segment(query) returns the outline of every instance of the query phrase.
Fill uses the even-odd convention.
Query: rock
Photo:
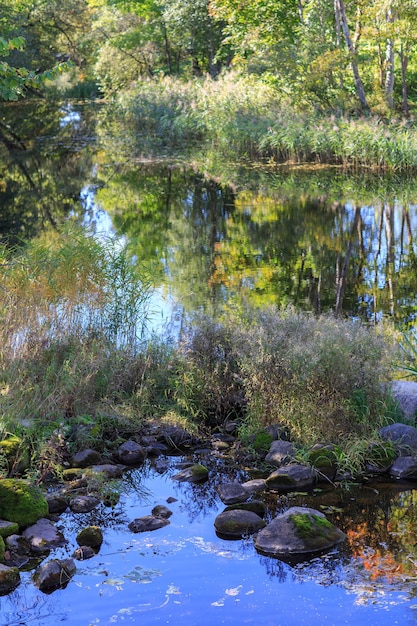
[[[388,441],[392,441],[396,446],[400,454],[406,456],[410,454],[410,451],[417,452],[417,428],[401,423],[396,423],[384,427],[380,429],[379,433],[382,439]]]
[[[319,511],[305,507],[292,507],[284,513],[275,518],[272,522],[259,532],[255,538],[255,547],[261,553],[269,556],[278,557],[313,554],[317,552],[324,552],[345,539],[345,534],[336,527]]]
[[[335,479],[337,471],[337,464],[336,447],[332,445],[321,444],[317,444],[308,451],[307,459],[316,472],[316,479],[319,481],[329,481],[333,482]]]
[[[265,522],[262,518],[252,511],[240,509],[230,510],[224,511],[217,516],[215,520],[214,525],[218,534],[227,537],[240,537],[252,534],[265,527]]]
[[[7,468],[9,475],[13,475],[20,474],[30,466],[30,458],[28,449],[23,444],[22,439],[14,435],[10,435],[0,441],[0,449],[7,461]]]
[[[59,514],[64,512],[68,507],[68,503],[65,497],[59,494],[52,494],[46,494],[46,499],[48,504],[48,508],[49,514]]]
[[[193,483],[206,481],[208,477],[208,472],[207,468],[200,464],[195,464],[184,469],[180,472],[172,477],[174,481],[175,480],[182,482],[191,482]]]
[[[299,464],[291,464],[280,468],[270,474],[266,480],[266,485],[267,489],[277,491],[286,491],[312,485],[315,479],[315,475],[310,467]]]
[[[222,502],[227,505],[232,504],[245,502],[248,498],[250,494],[240,483],[234,482],[232,483],[223,483],[219,485],[216,489]]]
[[[7,554],[7,564],[19,567],[19,568],[26,564],[31,559],[31,549],[30,542],[24,536],[15,534],[5,539],[5,545],[6,549],[5,560]]]
[[[146,456],[145,449],[134,440],[128,440],[121,445],[118,450],[117,455],[121,463],[128,465],[135,465],[139,464],[143,462]]]
[[[11,567],[1,564],[0,565],[0,595],[4,595],[12,592],[20,583],[20,575],[18,567]]]
[[[96,556],[97,553],[92,546],[81,546],[76,549],[72,555],[72,557],[76,559],[77,560],[86,560]]]
[[[416,416],[417,408],[417,382],[401,380],[391,382],[391,388],[392,394],[405,416],[411,420]]]
[[[104,464],[94,465],[89,468],[86,475],[93,474],[104,475],[108,478],[112,479],[116,478],[120,478],[123,476],[124,466],[120,465],[116,465],[108,463],[109,464]]]
[[[157,458],[152,462],[152,466],[157,473],[162,474],[168,470],[169,464],[169,463],[167,459]]]
[[[291,442],[287,441],[280,440],[272,441],[269,451],[265,457],[265,462],[278,467],[287,464],[291,461],[294,454],[294,448]]]
[[[18,533],[19,527],[19,526],[16,522],[12,522],[4,520],[0,520],[0,536],[4,538],[5,538],[14,534]]]
[[[76,572],[76,567],[74,561],[69,558],[63,560],[53,559],[42,565],[36,569],[33,575],[33,579],[36,586],[43,592],[50,592],[56,589],[65,587]]]
[[[173,512],[167,507],[164,505],[156,505],[152,510],[152,512],[151,512],[154,517],[158,517],[162,518],[167,519],[171,516]]]
[[[54,547],[62,545],[66,542],[63,535],[54,525],[49,519],[42,518],[28,528],[23,532],[23,536],[29,541],[32,551],[37,552],[44,552]]]
[[[69,506],[72,511],[78,513],[83,513],[90,512],[100,504],[100,500],[94,496],[90,495],[80,495],[73,498],[70,502]]]
[[[130,522],[128,526],[129,530],[135,533],[151,531],[156,530],[165,526],[171,523],[166,519],[149,515],[141,518],[137,518]]]
[[[48,504],[42,492],[38,487],[29,484],[22,480],[10,478],[0,480],[0,518],[17,523],[21,528],[29,525],[48,514]]]
[[[80,479],[82,478],[83,473],[81,468],[68,468],[63,471],[62,476],[64,481],[68,482]]]
[[[256,500],[246,502],[233,504],[226,507],[225,511],[234,510],[244,510],[251,511],[257,514],[258,516],[263,517],[265,514],[265,505],[262,501]]]
[[[264,491],[266,487],[266,483],[265,479],[255,479],[246,482],[241,485],[248,495],[252,495],[261,491]]]
[[[401,456],[396,459],[389,468],[388,472],[391,477],[399,479],[417,479],[417,458],[412,456]]]
[[[85,449],[76,453],[72,459],[72,463],[73,467],[80,468],[86,468],[93,465],[99,464],[101,460],[101,454],[95,450],[91,449]]]
[[[76,540],[79,546],[86,546],[91,547],[98,550],[101,546],[103,541],[103,534],[101,530],[98,526],[88,526],[79,532],[76,537]]]

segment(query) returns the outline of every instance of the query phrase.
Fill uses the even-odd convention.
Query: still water
[[[328,554],[294,566],[272,558],[259,555],[254,548],[252,538],[230,541],[219,538],[214,530],[214,518],[225,508],[214,490],[218,481],[230,480],[230,472],[222,474],[222,464],[217,460],[215,466],[202,457],[211,470],[208,483],[193,485],[171,480],[182,457],[173,457],[166,471],[160,474],[150,465],[131,471],[124,483],[124,492],[118,505],[111,509],[103,506],[90,514],[64,513],[58,524],[69,541],[67,546],[56,551],[50,556],[69,557],[76,547],[74,535],[89,523],[99,524],[103,530],[104,542],[98,555],[89,560],[77,562],[77,572],[66,588],[47,595],[35,589],[30,578],[30,572],[22,573],[22,584],[10,595],[0,599],[0,622],[2,626],[54,626],[59,623],[75,626],[122,624],[157,625],[265,624],[273,626],[340,624],[370,625],[414,624],[417,617],[417,587],[415,535],[417,516],[405,516],[405,507],[416,513],[417,499],[409,485],[372,484],[366,487],[288,495],[285,500],[274,495],[265,496],[268,518],[274,517],[281,508],[295,504],[307,504],[323,511],[348,534],[346,542]],[[129,531],[128,523],[137,517],[148,515],[155,504],[166,504],[173,513],[168,526],[153,532],[134,534]],[[167,498],[176,499],[167,505]]]

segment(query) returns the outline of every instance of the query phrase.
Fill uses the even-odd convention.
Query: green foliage
[[[407,333],[404,333],[402,337],[401,347],[403,354],[405,362],[401,363],[398,367],[400,371],[404,373],[406,377],[416,379],[417,377],[417,337],[415,332],[416,331],[412,330]]]

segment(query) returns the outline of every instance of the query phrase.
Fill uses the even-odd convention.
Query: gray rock
[[[159,529],[171,523],[166,519],[150,515],[139,518],[134,519],[128,526],[129,530],[135,533],[151,531]]]
[[[294,454],[294,448],[291,442],[287,441],[280,440],[276,440],[271,443],[270,449],[265,458],[265,462],[266,462],[277,467],[279,467],[290,462]]]
[[[89,546],[79,546],[74,552],[72,556],[74,558],[77,560],[86,560],[96,556],[97,553],[93,547]]]
[[[266,480],[266,485],[267,489],[275,491],[286,491],[311,485],[315,480],[315,475],[313,471],[310,467],[299,464],[290,464],[276,470],[269,475]]]
[[[415,416],[417,411],[417,382],[400,380],[391,382],[391,388],[393,396],[406,417],[412,420]]]
[[[248,495],[252,495],[261,491],[264,491],[266,487],[266,483],[265,479],[255,479],[246,482],[241,485]]]
[[[100,463],[101,459],[100,453],[95,450],[91,449],[86,449],[80,451],[75,454],[72,460],[73,466],[79,468],[85,468],[90,466],[96,464]]]
[[[233,504],[226,507],[225,511],[236,510],[244,510],[251,511],[257,514],[258,516],[263,517],[265,514],[265,509],[266,511],[265,505],[262,501],[258,500],[253,500],[248,502],[240,503]]]
[[[56,589],[65,587],[76,572],[76,567],[74,561],[71,559],[58,560],[60,559],[53,559],[37,568],[32,576],[36,586],[43,592],[50,592]]]
[[[217,532],[221,535],[227,537],[240,537],[252,534],[265,527],[266,523],[262,518],[252,511],[240,509],[236,509],[232,510],[224,511],[216,517],[214,524]]]
[[[55,526],[51,521],[45,518],[42,518],[34,524],[25,529],[22,535],[29,541],[32,551],[37,552],[42,552],[66,543],[64,536]]]
[[[245,502],[248,498],[250,494],[240,483],[235,482],[231,483],[225,483],[218,485],[217,490],[219,496],[223,503],[228,505],[238,503]]]
[[[260,553],[275,557],[312,554],[325,551],[345,539],[345,534],[336,527],[319,511],[305,507],[292,507],[284,513],[275,518],[266,528],[260,530],[255,539],[255,547]]]
[[[108,463],[106,464],[102,464],[94,465],[89,468],[89,472],[96,474],[102,474],[110,478],[118,478],[122,477],[124,468],[122,465],[115,465]]]
[[[72,511],[78,513],[83,513],[90,512],[100,504],[100,500],[94,496],[88,495],[80,495],[73,498],[70,502],[69,506]]]
[[[205,481],[208,477],[208,472],[207,468],[200,464],[196,464],[185,468],[177,474],[172,477],[175,480],[182,482],[192,482],[192,483]]]
[[[59,494],[52,494],[46,494],[46,498],[48,505],[48,510],[49,514],[58,514],[62,513],[67,509],[68,505],[66,498]]]
[[[0,595],[4,595],[12,592],[20,583],[20,575],[18,567],[10,567],[0,563]]]
[[[400,454],[406,456],[410,454],[410,451],[417,452],[417,428],[401,423],[396,423],[384,427],[380,429],[379,433],[382,439],[391,441],[397,445]]]
[[[128,465],[134,465],[139,464],[143,462],[146,456],[146,452],[143,447],[133,440],[128,440],[121,445],[118,450],[117,455],[121,463]]]
[[[402,456],[395,459],[388,471],[389,475],[394,478],[401,479],[417,479],[417,458],[412,456]]]

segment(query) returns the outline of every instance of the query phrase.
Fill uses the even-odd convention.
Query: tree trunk
[[[408,118],[409,116],[408,98],[406,77],[409,57],[404,51],[403,46],[401,46],[400,53],[401,68],[402,88],[402,103],[404,116]]]
[[[354,80],[356,93],[359,100],[362,110],[368,110],[368,106],[362,81],[360,77],[358,66],[356,59],[356,53],[350,34],[347,22],[345,6],[343,0],[335,0],[335,9],[338,15],[338,17],[349,54]]]
[[[386,44],[386,51],[385,60],[386,64],[385,87],[385,96],[387,104],[390,109],[394,109],[394,99],[393,95],[394,91],[394,42],[392,37],[388,37]],[[386,19],[388,24],[392,24],[394,20],[391,8],[388,8]]]

